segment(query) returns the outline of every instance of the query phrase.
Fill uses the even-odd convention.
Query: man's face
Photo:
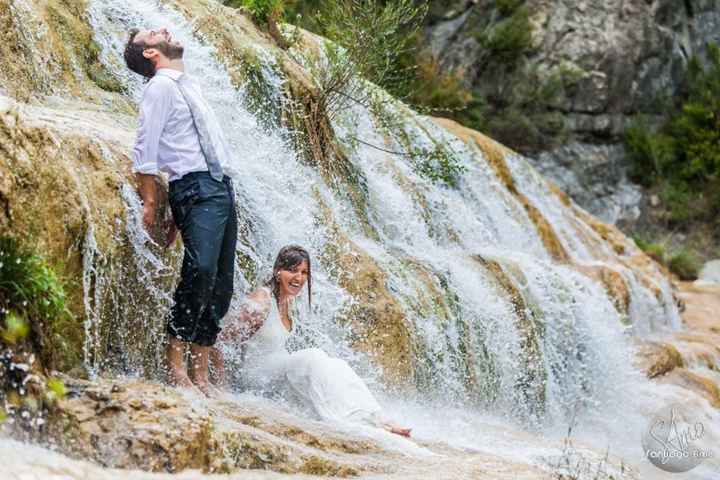
[[[182,58],[184,50],[183,45],[178,41],[173,39],[171,35],[166,28],[162,28],[151,30],[142,30],[138,32],[134,39],[135,42],[144,42],[147,47],[145,57],[150,58],[154,55],[151,49],[155,49],[170,60]]]

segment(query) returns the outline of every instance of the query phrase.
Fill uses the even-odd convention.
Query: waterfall
[[[639,432],[664,401],[690,402],[711,426],[719,417],[700,397],[676,386],[653,384],[632,366],[634,340],[680,329],[681,324],[670,283],[653,263],[633,264],[637,251],[631,242],[612,243],[612,234],[560,194],[521,157],[479,134],[417,113],[369,82],[355,78],[355,88],[369,100],[366,105],[350,102],[326,119],[333,151],[326,159],[310,158],[303,147],[309,135],[287,118],[303,114],[286,62],[312,73],[313,53],[296,46],[282,52],[252,37],[235,52],[219,42],[204,19],[192,17],[190,4],[168,0],[88,0],[87,15],[102,65],[123,89],[101,91],[92,111],[105,117],[94,126],[89,110],[61,109],[72,102],[58,78],[68,74],[54,57],[44,60],[52,30],[28,26],[43,23],[42,12],[30,1],[11,1],[12,21],[24,42],[30,71],[37,70],[36,91],[58,95],[31,107],[39,117],[59,119],[53,127],[66,133],[81,126],[98,152],[96,159],[124,181],[117,193],[109,175],[101,180],[118,204],[112,216],[103,214],[87,188],[78,200],[81,220],[75,240],[81,257],[85,341],[83,347],[84,365],[91,377],[113,374],[162,380],[164,330],[181,261],[181,250],[160,247],[143,228],[141,202],[119,159],[126,161],[130,109],[140,101],[145,83],[125,67],[122,52],[130,27],[167,27],[185,46],[185,64],[220,119],[235,156],[227,171],[234,181],[239,226],[233,315],[242,297],[265,279],[280,247],[293,242],[307,247],[313,259],[313,306],[298,301],[300,335],[292,347],[313,345],[349,362],[394,417],[417,427],[418,438],[492,452],[508,460],[520,456],[535,464],[549,451],[497,432],[523,429],[561,437],[570,422],[579,422],[578,430],[588,442],[640,458]],[[202,2],[215,18],[227,18],[220,3]],[[83,77],[83,67],[72,57],[72,73]],[[117,119],[118,132],[102,132]],[[73,181],[83,182],[82,172],[71,172]]]
[[[156,1],[90,1],[89,14],[104,64],[119,78],[135,102],[140,99],[143,83],[125,69],[121,52],[130,27],[168,27],[185,46],[186,71],[197,79],[224,127],[235,155],[229,172],[235,183],[242,228],[238,251],[243,267],[237,272],[236,289],[246,293],[268,270],[279,247],[289,243],[304,244],[316,259],[343,238],[347,248],[360,250],[386,279],[385,287],[398,304],[410,337],[413,381],[423,394],[478,404],[502,414],[534,423],[546,419],[561,420],[579,404],[596,407],[612,396],[599,379],[623,375],[628,368],[623,322],[600,285],[572,269],[554,262],[526,208],[491,168],[485,152],[387,97],[376,110],[353,104],[331,123],[356,179],[340,188],[330,185],[295,149],[292,132],[257,113],[282,108],[284,80],[271,54],[253,46],[262,67],[258,73],[266,96],[257,99],[258,89],[234,84],[228,68],[210,42],[183,15]],[[347,358],[377,388],[382,369],[352,347],[357,338],[339,320],[357,301],[339,279],[338,264],[315,262],[315,306],[303,318],[316,343],[333,354]],[[548,220],[573,261],[595,263],[613,254],[598,237],[604,249],[596,253],[578,234],[578,222],[570,223],[571,213],[521,157],[508,153],[504,159],[518,189]],[[137,197],[127,185],[122,192],[128,208],[124,234],[132,247],[137,280],[151,293],[153,312],[138,312],[155,341],[161,333],[173,282],[156,283],[159,275],[173,266],[150,249],[139,225]],[[401,152],[416,149],[431,150],[441,144],[464,169],[457,187],[440,185],[424,177],[411,157]],[[671,323],[677,316],[664,285],[665,301],[659,301],[628,274],[631,296],[631,315],[636,323],[652,312],[649,325]],[[391,137],[383,127],[383,115],[399,120],[406,142]],[[124,360],[132,370],[141,371],[136,358]],[[116,347],[130,348],[127,338]],[[584,225],[585,235],[597,235]],[[356,187],[360,196],[347,194]]]
[[[233,178],[240,221],[234,305],[268,274],[277,251],[289,242],[304,245],[313,255],[314,304],[311,312],[301,302],[303,330],[312,343],[348,361],[400,419],[423,424],[430,437],[473,449],[485,440],[476,430],[487,414],[502,424],[555,432],[577,417],[587,425],[588,438],[640,431],[645,414],[657,406],[653,396],[668,397],[672,393],[656,389],[631,366],[631,338],[679,328],[679,317],[668,282],[650,284],[638,272],[619,261],[611,246],[576,214],[519,155],[456,135],[427,117],[416,114],[369,83],[363,85],[378,102],[369,107],[351,104],[330,120],[341,154],[337,171],[325,171],[305,159],[296,142],[300,137],[280,120],[280,112],[289,108],[285,78],[276,55],[255,44],[247,45],[257,64],[243,74],[217,50],[198,24],[163,2],[135,0],[90,0],[88,13],[103,64],[125,86],[127,98],[138,103],[144,84],[125,68],[121,53],[129,28],[166,26],[185,46],[186,72],[195,77],[223,125],[235,155],[227,173]],[[115,233],[126,245],[126,251],[110,259],[92,247],[92,230],[88,230],[84,271],[89,281],[113,264],[112,277],[103,279],[104,297],[87,288],[87,367],[95,372],[107,367],[127,374],[158,377],[162,361],[161,341],[180,257],[155,245],[141,226],[139,198],[129,183],[121,189],[126,212]],[[602,284],[579,271],[586,267],[613,269],[628,287],[628,311],[620,311]],[[454,186],[427,177],[422,168],[427,159],[412,152],[433,152],[444,155],[462,169]],[[406,359],[410,363],[397,368],[416,392],[399,394],[383,380],[392,368]],[[357,328],[357,316],[376,321],[370,330]],[[626,411],[623,420],[603,423],[609,412]],[[380,358],[357,347],[381,344]],[[633,400],[631,385],[647,392],[647,398]],[[113,281],[133,287],[111,293]],[[622,447],[636,455],[639,446],[632,442]],[[371,308],[375,301],[386,306],[379,313]],[[308,62],[301,52],[293,52],[299,62]],[[496,450],[511,448],[500,441]],[[444,413],[429,416],[430,408]]]

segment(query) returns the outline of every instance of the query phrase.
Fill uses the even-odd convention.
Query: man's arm
[[[136,174],[139,192],[143,202],[143,223],[148,230],[155,225],[155,213],[158,201],[158,194],[156,184],[156,176],[158,172],[158,164],[157,159],[161,135],[169,119],[173,86],[169,82],[173,80],[159,78],[149,83],[143,95],[140,107],[139,126],[133,151],[133,170]]]
[[[154,226],[157,204],[157,197],[156,176],[151,174],[136,173],[139,194],[143,202],[143,223],[146,229],[150,230]]]

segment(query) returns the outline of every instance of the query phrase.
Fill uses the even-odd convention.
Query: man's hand
[[[178,231],[177,227],[172,216],[166,220],[166,241],[165,248],[169,248],[174,244],[177,237]]]
[[[143,207],[143,224],[148,232],[149,234],[155,226],[155,206],[152,204],[145,204]]]
[[[157,195],[156,178],[154,175],[138,173],[137,178],[140,196],[143,202],[143,224],[149,234],[151,234],[155,225],[155,219],[157,200]]]

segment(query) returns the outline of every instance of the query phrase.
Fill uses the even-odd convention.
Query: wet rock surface
[[[342,476],[354,476],[360,471],[379,467],[352,460],[352,453],[369,453],[380,450],[372,441],[364,441],[324,431],[319,425],[274,411],[259,400],[250,405],[235,401],[207,400],[191,392],[183,393],[164,385],[128,380],[100,380],[91,382],[63,377],[69,393],[59,406],[59,410],[49,430],[47,441],[70,455],[91,460],[106,467],[173,472],[189,469],[197,469],[208,472],[230,472],[239,469],[268,469],[286,473],[307,473]]]
[[[682,315],[684,327],[681,331],[658,336],[656,341],[646,341],[640,343],[636,357],[638,365],[648,377],[660,382],[672,384],[694,391],[707,400],[714,408],[720,408],[720,314],[720,287],[713,285],[698,285],[688,282],[681,282],[679,296],[685,304],[685,309]]]
[[[623,147],[619,145],[597,145],[574,142],[551,151],[540,153],[532,159],[532,163],[544,176],[558,185],[581,206],[605,222],[613,224],[631,224],[637,220],[641,213],[640,207],[643,196],[641,187],[628,179]]]
[[[77,471],[96,471],[99,476],[138,475],[137,471],[174,473],[194,477],[193,472],[232,474],[241,471],[250,478],[277,478],[261,471],[274,472],[300,478],[305,475],[315,477],[410,478],[471,478],[484,473],[490,478],[529,478],[542,472],[531,465],[499,458],[489,453],[453,448],[442,443],[419,440],[409,441],[379,430],[373,434],[315,421],[297,415],[276,402],[249,395],[238,396],[227,394],[209,400],[192,392],[182,392],[164,385],[127,379],[84,381],[61,376],[69,392],[49,421],[43,443],[60,453],[86,461],[66,478],[82,478]],[[0,458],[13,446],[6,443],[0,447]],[[14,465],[10,472],[21,472],[21,465]],[[41,462],[36,462],[35,474],[42,470]],[[518,433],[520,441],[529,441]],[[103,468],[92,467],[87,460]]]

